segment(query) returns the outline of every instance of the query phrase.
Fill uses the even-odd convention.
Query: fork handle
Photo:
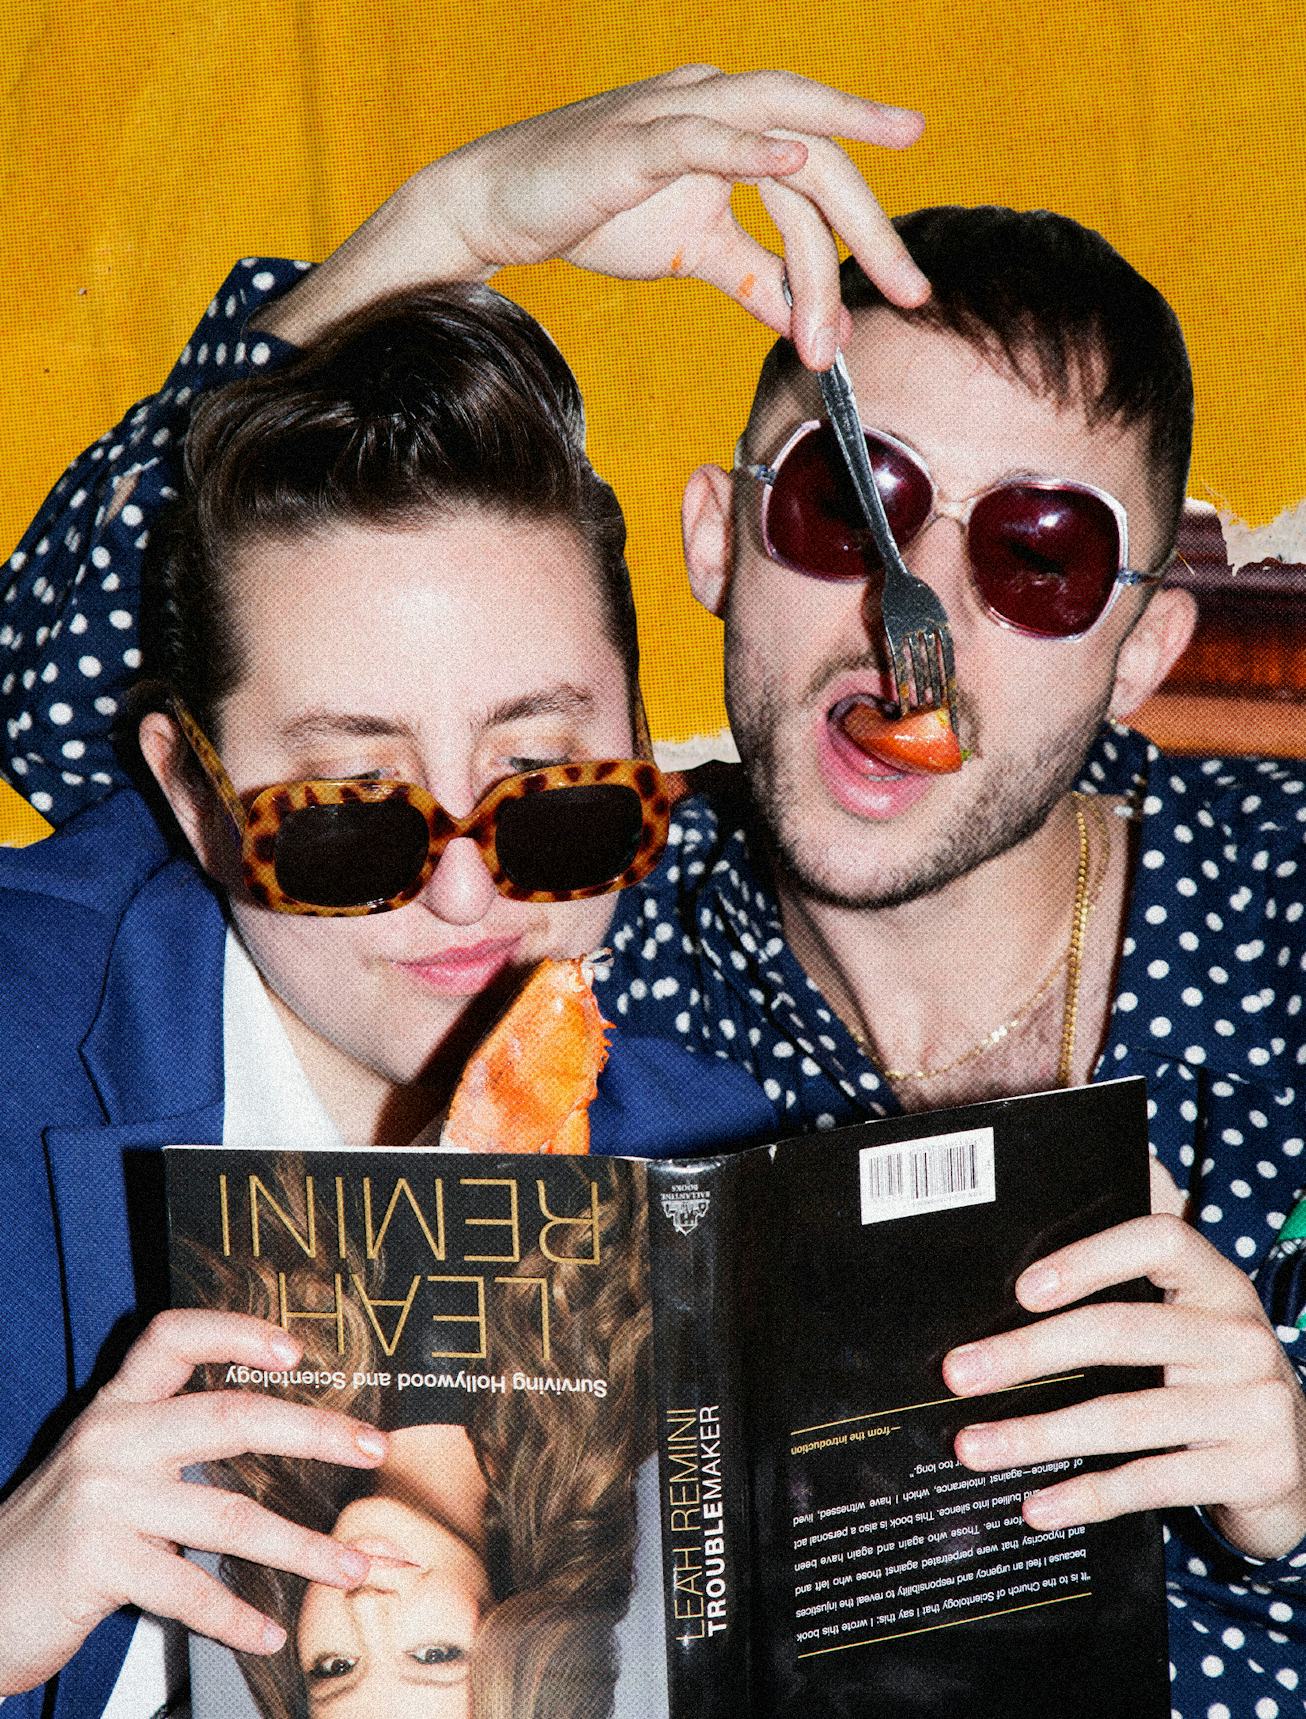
[[[817,373],[824,404],[843,457],[869,525],[887,577],[907,573],[891,531],[867,452],[865,434],[856,410],[850,380],[843,355],[839,352],[831,369]]]

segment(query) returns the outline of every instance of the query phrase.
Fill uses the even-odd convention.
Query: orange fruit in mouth
[[[896,769],[916,773],[949,773],[959,770],[966,757],[946,710],[940,708],[904,717],[888,718],[872,703],[858,701],[850,706],[840,720],[841,729],[860,751]]]

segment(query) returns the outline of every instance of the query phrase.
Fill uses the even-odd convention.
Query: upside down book
[[[205,1478],[367,1552],[372,1573],[350,1594],[231,1560],[221,1578],[287,1627],[287,1646],[266,1660],[195,1642],[192,1681],[195,1719],[373,1714],[652,1719],[829,1719],[889,1713],[932,1719],[1082,1719],[1111,1712],[1158,1719],[1169,1712],[1159,1527],[1147,1516],[1039,1534],[1020,1515],[1025,1496],[1082,1465],[1074,1460],[980,1475],[957,1463],[952,1444],[961,1425],[1058,1407],[1148,1382],[1121,1369],[1074,1373],[962,1402],[943,1386],[940,1360],[956,1344],[1029,1321],[1011,1287],[1022,1268],[1056,1247],[1148,1209],[1143,1083],[1129,1081],[862,1124],[729,1155],[662,1161],[381,1149],[286,1153],[180,1146],[167,1152],[172,1260],[177,1301],[261,1313],[304,1339],[304,1361],[281,1375],[213,1367],[204,1383],[344,1409],[388,1430],[389,1456],[368,1472],[262,1455],[212,1464]]]

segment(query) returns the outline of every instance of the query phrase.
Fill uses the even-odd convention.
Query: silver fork
[[[953,647],[946,611],[934,590],[907,570],[894,539],[872,471],[864,434],[846,362],[840,352],[831,368],[817,374],[825,407],[884,569],[881,611],[902,714],[947,705],[952,728],[957,731],[956,687]]]

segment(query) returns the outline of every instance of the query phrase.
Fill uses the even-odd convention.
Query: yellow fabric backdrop
[[[255,251],[320,258],[414,167],[488,127],[695,58],[733,69],[778,64],[924,110],[927,139],[903,157],[861,157],[891,212],[937,200],[1054,206],[1099,228],[1171,297],[1190,336],[1199,388],[1194,491],[1259,524],[1306,496],[1306,448],[1301,411],[1306,370],[1306,136],[1300,112],[1306,53],[1298,0],[1019,0],[967,9],[950,0],[782,0],[710,13],[696,4],[592,0],[545,8],[531,0],[434,0],[2,0],[0,50],[4,97],[4,218],[0,249],[0,543],[11,544],[66,459],[160,378],[231,260]],[[728,457],[765,336],[740,312],[693,283],[623,287],[559,267],[499,279],[548,325],[576,366],[589,403],[593,457],[628,504],[654,730],[667,739],[721,726],[718,634],[683,589],[674,500],[697,459]]]

